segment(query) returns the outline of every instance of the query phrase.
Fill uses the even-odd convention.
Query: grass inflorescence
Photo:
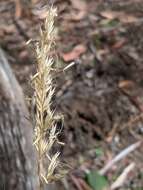
[[[33,76],[32,81],[33,86],[34,90],[34,97],[36,108],[35,119],[34,144],[36,148],[38,156],[38,173],[40,185],[40,190],[42,190],[44,182],[49,183],[58,179],[64,176],[65,171],[61,169],[61,164],[59,160],[60,152],[53,153],[52,149],[55,144],[62,144],[58,140],[58,136],[60,132],[57,128],[57,123],[62,120],[62,116],[55,113],[55,110],[52,110],[53,101],[53,97],[55,92],[55,88],[53,76],[53,71],[55,71],[54,60],[51,54],[53,50],[55,43],[56,31],[54,25],[54,20],[57,13],[56,9],[52,7],[48,10],[44,25],[40,31],[40,37],[38,41],[36,41],[35,48],[37,62],[36,65],[37,70],[35,75]]]

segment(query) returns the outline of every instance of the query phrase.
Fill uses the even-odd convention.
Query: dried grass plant
[[[62,116],[56,114],[54,110],[52,110],[53,98],[55,91],[55,86],[53,80],[53,73],[55,70],[53,57],[51,56],[51,52],[54,48],[55,42],[56,31],[54,27],[54,20],[57,13],[56,9],[52,7],[48,10],[46,19],[44,25],[40,31],[40,39],[36,42],[35,49],[37,61],[37,70],[36,74],[32,77],[32,82],[34,90],[34,98],[36,106],[35,123],[35,133],[34,144],[36,148],[38,155],[38,166],[39,186],[39,190],[43,190],[44,182],[48,183],[52,182],[61,178],[65,175],[66,171],[63,169],[61,164],[59,160],[60,153],[58,150],[56,153],[52,154],[53,153],[52,149],[55,144],[63,144],[58,141],[58,136],[60,132],[57,128],[57,121],[62,120]]]

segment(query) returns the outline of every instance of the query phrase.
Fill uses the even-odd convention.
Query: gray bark
[[[32,128],[27,118],[29,117],[27,108],[24,99],[23,93],[21,88],[12,72],[5,55],[3,51],[0,48],[0,177],[0,189],[13,190],[35,190],[37,185],[37,179],[35,175],[35,162],[36,164],[34,150],[32,143]]]

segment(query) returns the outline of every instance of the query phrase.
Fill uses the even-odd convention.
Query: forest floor
[[[68,176],[62,182],[61,189],[67,189],[88,190],[92,188],[102,190],[96,186],[92,180],[86,181],[85,176],[91,174],[91,179],[96,171],[100,171],[113,158],[132,144],[142,141],[143,131],[143,32],[143,0],[129,0],[125,1],[121,0],[89,0],[56,0],[55,4],[58,8],[57,26],[58,30],[57,45],[56,52],[59,58],[56,63],[60,67],[65,67],[74,62],[73,67],[61,74],[57,79],[57,91],[56,95],[57,109],[65,115],[64,131],[61,138],[66,142],[66,146],[62,149],[64,160],[69,163],[72,169]],[[39,26],[41,25],[46,14],[46,9],[40,9],[43,1],[33,5],[24,3],[20,4],[16,1],[8,0],[0,0],[0,42],[1,46],[5,51],[9,61],[23,89],[26,96],[30,96],[32,91],[30,85],[30,77],[35,70],[33,49],[26,45],[26,40],[38,38]],[[143,189],[143,147],[139,146],[135,150],[129,153],[110,168],[105,174],[110,187],[118,178],[123,172],[128,165],[134,166],[123,180],[121,189],[125,190],[130,189],[139,190]]]

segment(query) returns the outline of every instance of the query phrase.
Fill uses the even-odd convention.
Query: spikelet
[[[65,170],[58,170],[58,165],[60,169],[61,167],[59,160],[60,153],[58,152],[51,156],[53,146],[57,143],[62,144],[56,139],[59,133],[56,126],[58,120],[62,120],[61,115],[55,115],[55,112],[51,108],[53,96],[55,92],[55,88],[53,84],[53,65],[54,61],[50,53],[54,46],[56,32],[54,26],[54,19],[57,14],[56,9],[50,7],[43,27],[40,31],[40,38],[35,47],[36,52],[37,64],[37,70],[36,74],[32,77],[32,82],[34,89],[34,97],[36,106],[36,110],[35,121],[36,121],[35,132],[34,144],[36,148],[38,155],[38,171],[40,186],[39,190],[43,190],[43,182],[49,183],[63,177],[66,172]]]

